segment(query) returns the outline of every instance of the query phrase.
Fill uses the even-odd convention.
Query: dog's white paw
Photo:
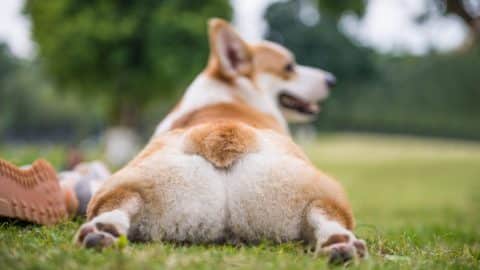
[[[112,211],[103,213],[80,227],[74,239],[74,242],[86,248],[94,248],[100,250],[107,247],[113,246],[121,236],[126,236],[129,226],[129,218],[122,210],[114,210]]]
[[[344,264],[361,259],[365,259],[368,257],[368,253],[367,246],[364,240],[359,240],[355,238],[348,235],[332,235],[326,242],[321,245],[320,250],[321,254],[328,257],[328,262],[331,264]]]
[[[86,248],[92,248],[97,250],[101,250],[105,248],[113,246],[118,240],[121,235],[121,230],[115,225],[110,223],[94,222],[90,222],[81,226],[76,235],[74,240],[76,244]]]

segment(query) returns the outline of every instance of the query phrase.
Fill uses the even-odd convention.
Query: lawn
[[[314,142],[303,143],[304,148],[317,166],[342,182],[347,190],[357,219],[356,233],[368,242],[371,258],[350,269],[480,269],[480,143],[432,139],[352,134],[331,134],[321,136]],[[315,259],[298,243],[279,245],[264,243],[258,246],[233,247],[229,246],[175,246],[171,244],[131,244],[123,250],[107,250],[101,253],[77,248],[72,243],[72,237],[81,220],[72,221],[52,227],[37,226],[4,219],[0,221],[0,269],[226,269],[319,269],[327,267],[325,259]],[[16,147],[0,147],[0,156],[19,163],[28,162],[42,154],[59,166],[63,153],[60,146],[42,146],[34,148],[26,146]]]

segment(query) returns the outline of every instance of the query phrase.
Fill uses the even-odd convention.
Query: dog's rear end
[[[264,239],[278,241],[304,240],[314,246],[317,253],[327,253],[332,261],[345,261],[366,255],[366,245],[352,234],[354,222],[350,206],[340,185],[329,177],[315,169],[303,153],[289,138],[286,119],[307,121],[318,112],[317,101],[324,99],[333,78],[326,72],[296,65],[292,55],[285,48],[269,43],[251,45],[244,42],[226,22],[214,18],[210,23],[211,56],[206,70],[194,81],[177,107],[159,126],[154,136],[144,150],[129,164],[111,177],[92,199],[88,211],[88,223],[84,224],[76,236],[76,241],[84,246],[100,248],[113,245],[121,234],[133,239],[200,243],[226,241],[251,243]]]

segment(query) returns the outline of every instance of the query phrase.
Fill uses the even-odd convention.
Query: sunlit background
[[[152,1],[91,1],[87,3],[73,0],[51,1],[3,0],[0,10],[0,136],[4,143],[57,143],[80,148],[85,144],[105,148],[105,134],[121,134],[132,141],[130,156],[147,140],[156,125],[174,104],[188,84],[204,67],[208,50],[206,40],[206,20],[213,16],[231,19],[244,38],[252,42],[267,39],[281,43],[293,51],[299,63],[323,68],[335,74],[339,82],[312,128],[294,127],[294,131],[315,130],[319,133],[342,132],[367,132],[444,137],[463,139],[480,139],[480,89],[479,85],[480,51],[479,45],[480,27],[480,1],[418,0],[325,1],[319,0],[282,1],[268,0]]]
[[[366,240],[371,256],[370,260],[357,266],[361,269],[478,269],[480,264],[480,6],[480,0],[303,0],[296,1],[233,0],[0,0],[0,157],[18,165],[27,164],[42,156],[58,170],[71,169],[77,162],[99,159],[115,170],[130,159],[147,142],[155,127],[181,96],[185,88],[204,67],[208,53],[206,21],[213,16],[231,20],[245,39],[254,42],[263,38],[279,42],[293,51],[299,63],[322,68],[335,73],[338,82],[314,124],[292,126],[294,136],[317,167],[340,181],[347,191],[357,222],[356,235]],[[83,220],[76,220],[51,227],[25,226],[15,220],[0,219],[0,268],[10,269],[324,269],[326,262],[312,256],[298,243],[279,245],[264,244],[239,248],[227,246],[176,246],[163,243],[133,245],[121,251],[113,250],[97,253],[82,250],[72,245],[72,236]]]

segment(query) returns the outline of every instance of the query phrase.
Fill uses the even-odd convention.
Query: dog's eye
[[[288,63],[290,64],[287,64],[284,68],[285,71],[289,73],[294,72],[294,65],[292,63]]]

